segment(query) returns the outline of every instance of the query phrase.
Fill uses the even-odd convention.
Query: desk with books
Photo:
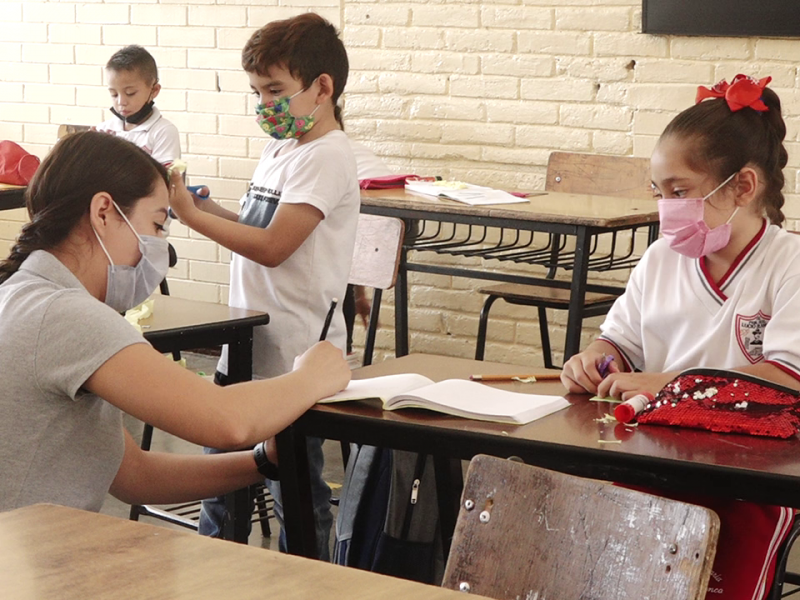
[[[656,201],[553,192],[534,192],[525,204],[472,206],[449,200],[408,193],[402,189],[365,191],[361,192],[361,213],[420,221],[418,226],[408,226],[395,289],[396,356],[408,355],[408,272],[421,272],[510,283],[533,284],[567,289],[571,292],[566,336],[565,359],[579,351],[586,291],[618,294],[624,289],[618,285],[587,284],[588,273],[628,269],[635,265],[641,252],[658,237],[658,211]],[[442,265],[408,261],[411,250],[417,252],[481,259],[481,267],[462,266],[452,261]],[[538,265],[547,269],[547,277],[533,277],[482,268],[491,264]],[[554,279],[559,270],[572,273],[569,281]],[[637,231],[643,231],[645,243],[636,245]]]
[[[310,507],[304,437],[309,435],[431,454],[437,467],[442,527],[452,533],[458,506],[458,478],[442,476],[451,473],[449,458],[466,459],[480,453],[503,457],[518,456],[527,463],[575,475],[648,487],[709,494],[800,508],[800,438],[784,440],[657,426],[632,427],[595,421],[613,411],[610,403],[589,401],[589,395],[569,395],[570,407],[523,426],[467,420],[420,410],[382,411],[377,400],[315,406],[278,438],[287,538],[290,552],[309,556],[315,549]],[[475,373],[523,373],[526,369],[501,364],[418,354],[392,360],[354,371],[356,379],[406,372],[420,373],[436,381],[452,378],[466,378]],[[526,384],[516,382],[500,384],[503,389],[540,394],[564,394],[564,389],[558,381]]]

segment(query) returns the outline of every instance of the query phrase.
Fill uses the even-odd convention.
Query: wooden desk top
[[[334,430],[340,430],[348,420],[358,421],[359,431],[377,431],[376,440],[359,440],[365,443],[379,444],[384,430],[400,424],[413,429],[417,425],[424,448],[417,451],[436,452],[466,436],[480,446],[536,458],[530,462],[546,466],[544,456],[571,472],[581,473],[584,466],[599,460],[605,465],[602,478],[614,480],[616,468],[625,468],[629,476],[652,478],[655,485],[668,472],[673,480],[680,473],[682,485],[713,486],[716,493],[747,488],[740,498],[759,500],[755,496],[780,496],[787,506],[800,506],[800,437],[784,440],[653,425],[634,427],[595,421],[614,411],[608,402],[591,402],[588,395],[566,395],[573,406],[526,425],[515,426],[457,418],[429,411],[410,409],[383,412],[377,400],[362,401],[316,406],[306,415],[317,415]],[[466,378],[472,374],[537,373],[535,369],[464,359],[418,354],[413,354],[353,371],[355,379],[407,372],[421,373],[436,381],[451,378]],[[565,391],[560,382],[522,383],[492,384],[516,392],[563,395]],[[311,435],[322,435],[321,427],[315,423]]]
[[[434,214],[465,214],[490,218],[516,219],[522,221],[535,221],[605,228],[658,223],[658,211],[656,199],[638,199],[552,192],[534,192],[527,203],[502,205],[472,206],[447,199],[408,193],[403,189],[369,190],[361,192],[361,206],[427,212]]]
[[[149,317],[138,322],[143,329],[143,333],[146,338],[156,337],[160,334],[178,329],[186,331],[199,330],[218,327],[222,324],[234,322],[249,326],[263,325],[269,323],[269,316],[264,312],[231,307],[226,305],[190,300],[167,296],[156,295],[153,314]]]
[[[464,595],[449,590],[207,537],[59,506],[39,504],[0,514],[0,589],[3,597],[18,600],[40,600],[44,598],[94,600],[127,598],[156,599],[217,600],[221,598],[260,599],[269,596],[283,600],[336,599],[367,600],[456,600]]]

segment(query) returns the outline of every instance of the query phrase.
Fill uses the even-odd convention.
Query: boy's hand
[[[201,200],[193,195],[186,187],[181,174],[177,170],[173,170],[170,177],[170,188],[169,199],[170,207],[175,214],[182,223],[187,223],[193,210],[198,210]]]
[[[351,379],[351,372],[342,352],[327,340],[317,343],[303,354],[295,359],[294,371],[303,371],[307,378],[318,385],[318,397],[323,398],[338,392],[345,388]]]

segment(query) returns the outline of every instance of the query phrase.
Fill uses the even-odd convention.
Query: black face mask
[[[150,100],[137,112],[126,117],[122,115],[112,107],[110,109],[113,115],[114,115],[126,123],[135,124],[139,124],[148,118],[152,112],[154,105],[154,100]]]

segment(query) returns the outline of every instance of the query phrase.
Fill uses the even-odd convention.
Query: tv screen
[[[658,34],[724,36],[800,37],[800,2],[796,0],[763,0],[759,2],[751,0],[643,0],[642,29],[644,33]]]

